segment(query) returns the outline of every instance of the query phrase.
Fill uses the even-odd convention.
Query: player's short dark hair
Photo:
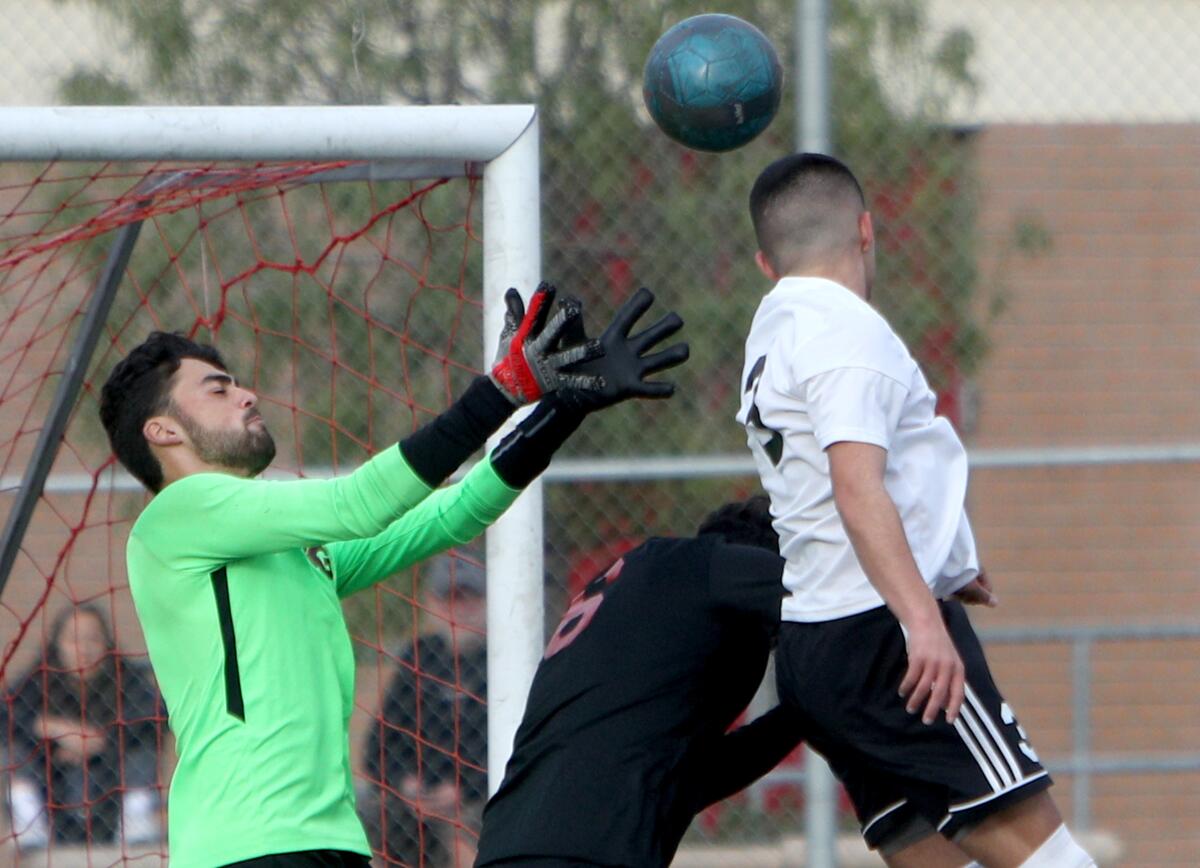
[[[218,352],[210,346],[194,342],[180,334],[154,331],[114,367],[102,388],[99,413],[113,451],[124,467],[150,490],[156,492],[161,489],[163,482],[162,468],[150,449],[142,430],[147,418],[168,411],[172,380],[183,358],[191,358],[206,362],[224,371],[227,367]]]
[[[750,192],[749,208],[760,250],[776,270],[785,273],[794,262],[831,244],[830,234],[837,231],[836,219],[843,217],[842,210],[853,208],[855,217],[866,209],[866,200],[861,186],[850,168],[834,157],[815,153],[797,153],[775,160],[760,173]]]
[[[772,524],[769,498],[764,495],[757,495],[743,501],[727,503],[706,516],[698,528],[697,535],[714,534],[719,535],[728,543],[756,546],[778,553],[779,547],[779,538]]]

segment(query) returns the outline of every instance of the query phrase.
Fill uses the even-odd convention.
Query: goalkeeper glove
[[[490,379],[509,400],[518,407],[536,401],[549,392],[580,385],[586,381],[585,377],[563,371],[568,365],[591,359],[600,352],[599,343],[585,340],[564,346],[563,338],[582,334],[581,318],[582,308],[578,300],[569,297],[560,300],[558,312],[550,316],[556,292],[555,286],[542,282],[534,293],[527,311],[519,292],[514,288],[508,289],[505,296],[506,312],[496,359],[489,374]]]
[[[561,400],[588,413],[634,397],[662,399],[674,394],[674,383],[646,380],[647,376],[682,364],[689,356],[689,346],[682,342],[650,355],[645,354],[684,325],[677,313],[672,312],[632,338],[629,333],[636,322],[654,302],[654,295],[643,286],[618,311],[598,341],[587,341],[579,319],[563,325],[567,338],[583,346],[599,345],[600,353],[589,352],[587,357],[568,366],[567,371],[577,376],[574,382],[564,383],[559,393]]]

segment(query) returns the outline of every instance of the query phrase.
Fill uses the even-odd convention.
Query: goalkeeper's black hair
[[[99,414],[113,451],[123,466],[152,492],[159,492],[163,483],[162,467],[151,451],[142,429],[148,418],[168,411],[172,381],[183,359],[190,358],[209,363],[223,371],[228,370],[221,356],[213,347],[195,342],[178,333],[154,331],[115,366],[102,387]]]
[[[728,543],[756,546],[778,553],[779,538],[772,525],[769,497],[763,495],[757,495],[744,501],[728,503],[709,514],[700,524],[696,535],[715,534],[720,536]]]

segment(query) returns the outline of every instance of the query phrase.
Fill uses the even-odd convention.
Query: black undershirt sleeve
[[[558,396],[552,393],[541,400],[536,409],[518,424],[491,453],[491,463],[498,476],[512,488],[524,488],[547,468],[554,453],[580,425],[585,414],[561,401]]]
[[[717,739],[713,749],[703,759],[705,774],[699,777],[696,812],[739,791],[772,769],[803,740],[802,725],[797,712],[783,706],[777,706],[751,722]]]
[[[459,399],[436,418],[400,442],[399,447],[410,468],[431,488],[437,488],[469,457],[484,446],[488,437],[495,433],[516,408],[486,376],[478,376]]]

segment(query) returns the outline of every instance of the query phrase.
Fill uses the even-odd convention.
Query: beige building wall
[[[0,105],[17,106],[58,105],[57,83],[77,66],[82,65],[110,71],[128,68],[120,43],[104,19],[87,4],[73,0],[58,3],[53,0],[8,0],[4,15],[4,26],[0,28],[0,54],[6,61],[0,73]]]
[[[975,50],[972,66],[980,87],[975,99],[955,105],[951,113],[954,121],[967,124],[1018,123],[1191,123],[1200,119],[1200,4],[1191,0],[926,0],[934,35],[959,26],[972,34]]]

